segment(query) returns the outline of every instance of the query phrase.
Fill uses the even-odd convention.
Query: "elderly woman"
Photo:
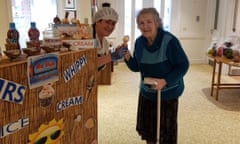
[[[161,18],[155,8],[143,8],[138,14],[136,19],[138,28],[141,32],[141,36],[136,39],[134,51],[132,57],[129,51],[124,54],[125,61],[129,69],[134,72],[140,72],[141,79],[140,86],[137,120],[137,125],[136,127],[137,131],[143,140],[146,140],[147,144],[152,144],[156,143],[157,123],[157,91],[161,89],[161,107],[160,112],[161,116],[160,125],[160,144],[177,144],[177,122],[178,104],[178,100],[184,90],[184,83],[183,78],[189,67],[189,61],[178,39],[169,32],[163,30]],[[144,78],[148,78],[156,84],[152,88],[144,84]]]

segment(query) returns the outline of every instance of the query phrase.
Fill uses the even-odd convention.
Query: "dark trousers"
[[[147,144],[154,144],[156,143],[157,119],[157,102],[155,101],[151,101],[147,99],[140,95],[139,100],[138,108],[137,123],[137,130],[140,135],[141,135],[142,139],[147,141]],[[160,128],[161,126],[160,133],[160,144],[177,144],[177,123],[178,103],[178,99],[175,99],[171,100],[161,101],[161,115]]]

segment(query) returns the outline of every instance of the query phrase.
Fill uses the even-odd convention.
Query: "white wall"
[[[209,15],[207,12],[209,12],[208,9],[209,0],[173,0],[172,17],[171,30],[180,40],[185,51],[186,52],[191,63],[205,63],[206,61],[206,52],[207,46],[206,44],[209,40],[210,31],[209,26],[211,23],[207,22],[213,19],[208,19]]]
[[[91,10],[91,1],[89,0],[77,0],[77,9],[79,13],[78,13],[80,20],[81,23],[84,23],[84,19],[87,18],[88,18],[88,23],[92,23]]]
[[[237,14],[236,26],[236,30],[239,35],[240,33],[240,0],[238,0],[238,10],[237,12],[238,16]]]
[[[235,0],[220,0],[220,4],[218,20],[218,25],[217,29],[220,35],[219,41],[220,39],[220,41],[224,41],[224,39],[231,33],[232,33],[234,12]]]
[[[207,59],[206,52],[209,47],[211,42],[212,32],[214,28],[214,20],[215,14],[216,0],[173,0],[172,16],[171,31],[178,36],[189,58],[191,63],[206,63]],[[232,30],[235,0],[220,0],[219,11],[218,22],[218,26],[217,30],[220,34],[219,41],[224,41],[229,34],[231,34]],[[240,5],[237,13],[238,17],[236,26],[238,34],[240,31]],[[200,21],[196,23],[196,16],[200,16]]]

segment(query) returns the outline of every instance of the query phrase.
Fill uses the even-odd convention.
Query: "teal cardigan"
[[[156,100],[157,91],[150,88],[143,84],[143,79],[146,77],[162,78],[166,80],[167,84],[161,91],[161,99],[166,100],[178,98],[182,93],[184,89],[184,83],[183,78],[187,71],[189,67],[189,62],[187,57],[180,43],[176,37],[170,33],[161,29],[158,29],[158,33],[156,38],[153,44],[149,46],[145,37],[141,36],[137,38],[135,44],[135,48],[132,56],[129,61],[125,61],[130,70],[134,72],[140,72],[141,79],[140,84],[140,92],[142,95],[150,100]]]

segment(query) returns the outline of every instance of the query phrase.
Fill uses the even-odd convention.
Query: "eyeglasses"
[[[50,135],[49,139],[50,138],[52,140],[56,140],[60,135],[61,134],[61,130],[58,130],[54,132]],[[45,136],[39,139],[35,142],[33,143],[36,144],[46,144],[48,137],[49,136]]]

